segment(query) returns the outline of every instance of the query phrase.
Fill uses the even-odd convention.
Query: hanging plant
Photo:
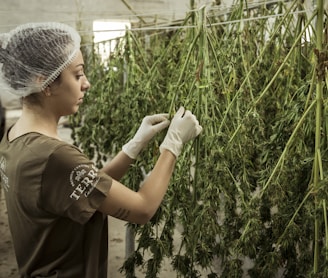
[[[128,32],[103,67],[96,58],[88,64],[88,78],[93,85],[78,116],[74,118],[74,140],[87,154],[101,165],[108,155],[117,153],[125,142],[134,135],[143,117],[148,114],[168,112],[172,115],[179,106],[183,105],[195,113],[203,126],[203,134],[192,143],[186,145],[177,163],[171,184],[160,209],[149,223],[142,226],[130,225],[136,236],[137,247],[121,268],[126,277],[135,277],[135,268],[142,268],[148,277],[160,277],[162,260],[169,259],[178,277],[242,277],[246,272],[249,277],[274,277],[279,273],[285,277],[324,277],[327,273],[327,189],[327,107],[327,66],[321,66],[321,80],[317,76],[320,57],[326,53],[311,40],[305,40],[308,31],[317,34],[327,28],[322,20],[315,31],[312,25],[314,15],[323,18],[323,13],[315,13],[312,18],[306,18],[299,0],[288,4],[281,1],[270,5],[250,9],[244,1],[237,1],[223,23],[221,16],[204,8],[190,12],[178,30],[158,33]],[[122,182],[136,191],[144,178],[143,173],[151,170],[159,154],[158,148],[164,134],[157,136],[137,160]],[[180,241],[174,241],[174,233],[179,233]],[[317,5],[318,11],[323,9],[322,0]]]

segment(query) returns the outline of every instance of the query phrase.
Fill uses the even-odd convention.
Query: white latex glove
[[[171,151],[177,158],[183,149],[183,144],[194,138],[198,136],[202,130],[202,128],[199,123],[195,116],[189,110],[185,110],[182,106],[175,115],[172,120],[170,126],[164,139],[160,147],[160,153],[165,149]]]
[[[127,143],[122,147],[123,152],[129,156],[130,158],[135,159],[142,150],[155,135],[160,131],[169,126],[170,122],[168,119],[168,114],[154,114],[156,115],[151,115],[144,117],[140,126],[133,138]]]

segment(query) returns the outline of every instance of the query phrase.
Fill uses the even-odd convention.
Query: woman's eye
[[[80,74],[75,77],[78,79],[79,79],[84,76],[84,74]]]

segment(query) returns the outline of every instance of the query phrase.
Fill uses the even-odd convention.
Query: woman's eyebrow
[[[84,68],[84,64],[82,63],[77,65],[76,64],[76,68],[82,66],[80,67]]]

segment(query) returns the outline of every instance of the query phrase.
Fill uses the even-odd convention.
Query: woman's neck
[[[23,106],[22,113],[20,117],[10,131],[9,138],[10,141],[18,137],[30,132],[37,132],[53,138],[60,139],[58,136],[57,129],[58,125],[59,117],[54,116],[53,114],[42,109],[33,109],[33,110]]]

